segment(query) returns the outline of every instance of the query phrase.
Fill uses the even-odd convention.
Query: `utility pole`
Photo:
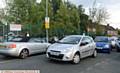
[[[46,39],[47,43],[49,40],[48,31],[49,27],[49,23],[48,10],[48,0],[46,0],[46,13],[45,22],[46,34]]]
[[[46,6],[45,13],[46,11],[45,15],[46,13],[45,19],[45,23],[46,35],[46,40],[48,43],[49,39],[48,33],[49,25],[49,20],[50,20],[48,16],[48,0],[46,0]],[[36,0],[37,3],[41,3],[41,0]]]

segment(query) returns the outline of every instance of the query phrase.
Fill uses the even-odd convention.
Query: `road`
[[[70,63],[71,62],[62,62],[54,61],[50,61],[46,58],[44,54],[41,55],[37,54],[39,55],[34,55],[27,58],[28,59],[22,59],[24,60],[20,59],[11,57],[8,57],[0,56],[0,70],[35,70],[33,69],[38,70],[42,71],[40,72],[43,73],[120,73],[120,53],[114,52],[110,53],[112,54],[105,54],[99,53],[97,57],[95,58],[89,57],[81,60],[80,64],[75,65]]]

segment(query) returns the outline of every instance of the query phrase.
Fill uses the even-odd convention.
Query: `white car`
[[[49,43],[45,43],[43,40],[38,38],[24,39],[20,37],[19,38],[15,38],[10,41],[12,42],[6,42],[0,43],[0,54],[3,55],[14,56],[22,58],[26,58],[28,56],[32,54],[40,53],[41,52],[45,52],[48,47],[50,44]]]
[[[111,44],[111,48],[117,48],[118,47],[117,42],[118,44],[118,37],[112,36],[114,37],[110,37]]]
[[[96,49],[96,45],[94,41],[91,37],[82,35],[69,35],[71,36],[67,36],[58,42],[57,42],[54,44],[48,47],[50,48],[47,49],[47,53],[46,54],[48,59],[51,59],[63,61],[71,61],[75,64],[79,63],[81,58],[88,57],[86,56],[91,56],[96,57],[97,55]]]

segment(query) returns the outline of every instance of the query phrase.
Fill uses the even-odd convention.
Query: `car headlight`
[[[104,48],[109,48],[109,45],[105,45]]]

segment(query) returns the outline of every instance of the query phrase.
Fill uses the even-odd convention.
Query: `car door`
[[[29,46],[32,48],[30,49],[32,53],[36,53],[40,52],[41,46],[40,48],[41,43],[37,42],[35,38],[31,38],[29,41]]]
[[[42,52],[46,51],[46,43],[41,40],[37,40],[36,42],[35,40],[36,46],[38,48],[36,48],[38,52]]]
[[[28,45],[30,50],[32,54],[37,52],[37,44],[34,42],[29,42]]]
[[[90,44],[90,40],[86,37],[84,37],[81,42],[80,44],[80,48],[81,56],[82,58],[88,56],[89,56],[91,47]]]
[[[91,37],[87,37],[87,39],[89,43],[89,55],[92,55],[94,51],[96,46],[93,39]]]

